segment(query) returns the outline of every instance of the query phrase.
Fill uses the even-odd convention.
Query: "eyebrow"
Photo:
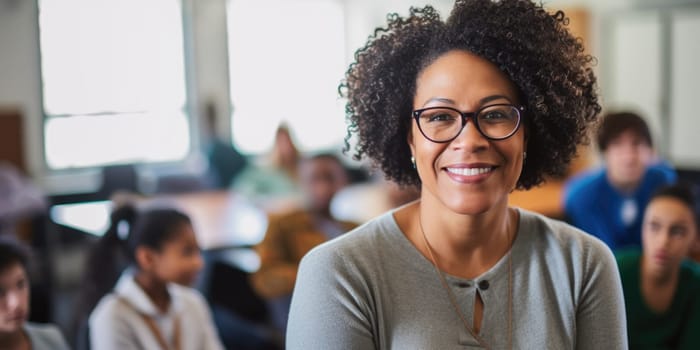
[[[490,95],[479,100],[480,105],[483,105],[487,103],[495,100],[504,99],[512,103],[512,101],[507,96],[501,95]],[[426,101],[423,106],[424,106],[431,102],[440,102],[454,105],[457,103],[453,100],[448,98],[438,97],[433,97]]]

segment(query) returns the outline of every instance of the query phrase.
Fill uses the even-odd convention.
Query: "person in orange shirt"
[[[299,263],[302,257],[314,247],[328,240],[335,238],[357,226],[354,222],[337,220],[331,215],[330,204],[335,194],[347,184],[348,178],[346,170],[341,162],[335,155],[324,153],[302,160],[299,169],[299,181],[305,197],[305,207],[280,214],[270,215],[269,225],[263,240],[256,248],[261,260],[260,269],[251,276],[252,286],[259,295],[267,300],[274,325],[281,330],[285,329],[289,306]]]

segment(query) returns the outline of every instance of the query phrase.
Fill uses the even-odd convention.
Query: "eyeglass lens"
[[[421,130],[429,139],[439,142],[451,140],[459,134],[463,128],[462,119],[462,113],[455,109],[444,107],[427,108],[422,111],[417,119]],[[482,134],[488,138],[496,139],[500,139],[508,137],[517,129],[520,117],[519,112],[516,107],[509,105],[495,105],[485,107],[481,109],[473,120]]]

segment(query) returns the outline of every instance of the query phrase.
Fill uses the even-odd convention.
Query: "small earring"
[[[527,157],[527,153],[525,150],[523,153],[523,159],[526,159]]]
[[[412,156],[410,159],[411,162],[414,169],[416,169],[416,166],[415,157]]]

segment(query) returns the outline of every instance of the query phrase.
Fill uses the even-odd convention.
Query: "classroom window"
[[[231,122],[233,139],[238,148],[247,153],[261,153],[267,151],[272,145],[274,133],[280,122],[287,122],[301,150],[339,149],[345,135],[344,106],[336,91],[345,70],[345,45],[343,4],[338,0],[230,0],[228,4],[228,26],[231,99],[234,107]]]
[[[168,161],[182,160],[190,150],[190,123],[186,109],[187,105],[181,4],[179,0],[63,0],[59,1],[39,0],[39,26],[43,91],[45,159],[51,169],[97,166],[114,163]]]

